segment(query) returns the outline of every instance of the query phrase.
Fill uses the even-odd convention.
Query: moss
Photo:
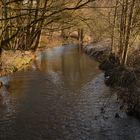
[[[18,71],[18,68],[16,66],[12,65],[13,66],[9,66],[6,70],[11,73]]]

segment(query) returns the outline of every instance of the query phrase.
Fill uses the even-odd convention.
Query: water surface
[[[56,47],[58,48],[47,49],[39,54],[30,71],[18,72],[10,76],[5,78],[5,81],[10,78],[9,87],[4,87],[0,91],[4,99],[0,103],[0,140],[140,140],[140,122],[133,117],[129,117],[124,113],[119,110],[120,105],[116,99],[115,92],[104,85],[104,77],[102,72],[98,68],[98,63],[89,57],[82,53],[79,53],[76,47],[69,46],[63,47]],[[115,113],[118,113],[120,117],[115,119]],[[105,111],[101,109],[105,106]]]

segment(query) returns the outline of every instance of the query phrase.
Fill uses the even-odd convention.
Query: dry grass
[[[34,54],[30,51],[20,52],[22,51],[4,51],[2,54],[2,58],[1,56],[2,62],[2,67],[0,75],[2,75],[0,76],[6,75],[10,73],[14,73],[13,72],[21,70],[27,67],[30,62],[34,59]]]
[[[50,37],[43,35],[42,35],[40,39],[39,47],[45,47],[50,48],[63,44],[63,42],[62,38],[58,36],[52,38],[54,39],[51,39]]]

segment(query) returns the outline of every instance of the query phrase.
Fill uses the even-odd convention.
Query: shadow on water
[[[104,85],[103,73],[98,68],[98,63],[82,53],[79,53],[77,47],[67,46],[63,46],[55,48],[47,49],[44,51],[39,53],[30,71],[18,72],[9,77],[9,87],[3,87],[0,92],[2,93],[3,99],[0,103],[0,139],[5,140],[140,140],[140,125],[139,121],[133,118],[129,117],[124,113],[119,110],[119,104],[116,99],[114,92]],[[101,112],[101,108],[106,105],[105,112]],[[116,111],[119,114],[120,118],[115,118]]]

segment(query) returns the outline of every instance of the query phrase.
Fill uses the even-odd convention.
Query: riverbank
[[[89,44],[89,45],[83,47],[83,51],[88,55],[94,57],[97,61],[101,62],[108,58],[110,50],[111,50],[110,45],[111,44],[110,41],[111,43],[110,39],[107,39],[100,42],[97,42]]]
[[[119,65],[119,60],[114,56],[109,54],[110,50],[111,50],[110,45],[110,40],[105,40],[103,41],[98,43],[94,43],[87,46],[83,48],[83,51],[88,55],[93,57],[98,61],[100,62],[99,68],[104,71],[105,81],[106,85],[112,88],[116,89],[117,93],[118,99],[121,100],[121,110],[122,108],[130,115],[132,115],[137,117],[140,118],[140,74],[140,68],[139,70],[140,65],[138,57],[139,58],[140,58],[137,54],[139,53],[137,52],[133,52],[132,56],[133,54],[135,57],[135,61],[134,59],[132,63],[131,55],[129,59],[131,59],[131,66],[133,62],[133,66],[123,67]]]
[[[4,76],[14,72],[26,69],[28,67],[32,60],[34,60],[35,56],[35,53],[31,51],[21,51],[17,50],[15,51],[10,50],[6,51],[3,51],[1,58],[1,61],[2,63],[0,76]]]
[[[1,60],[2,64],[1,62],[0,77],[5,76],[6,76],[17,71],[20,71],[26,69],[30,66],[30,63],[34,60],[38,53],[46,48],[52,48],[56,46],[58,46],[63,43],[63,42],[62,38],[58,37],[57,37],[53,39],[49,38],[50,37],[44,36],[42,35],[40,39],[40,41],[39,46],[35,52],[31,51],[32,50],[27,51],[13,50],[6,50],[8,51],[4,50],[2,53]]]

